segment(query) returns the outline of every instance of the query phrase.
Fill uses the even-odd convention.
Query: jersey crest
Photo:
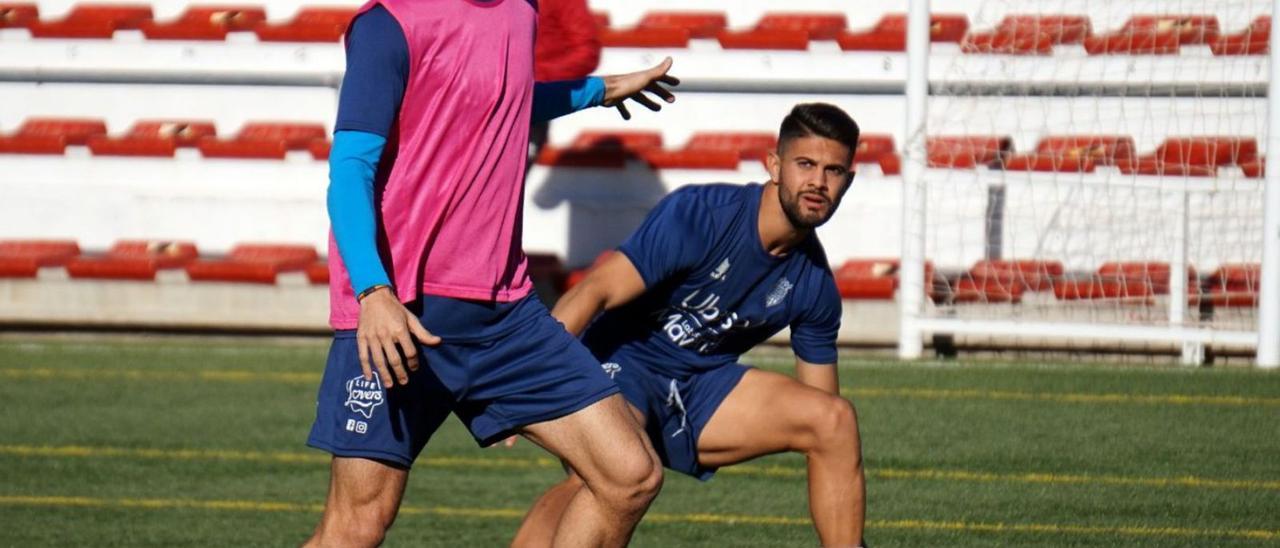
[[[773,288],[766,297],[766,307],[773,307],[782,303],[794,286],[790,281],[785,278],[780,278]]]

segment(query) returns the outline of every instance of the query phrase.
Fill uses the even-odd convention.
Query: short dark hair
[[[780,153],[787,141],[792,139],[813,136],[828,138],[844,144],[849,150],[851,157],[856,153],[860,132],[858,125],[848,114],[838,107],[825,103],[802,103],[796,105],[783,120],[780,127],[778,144]]]

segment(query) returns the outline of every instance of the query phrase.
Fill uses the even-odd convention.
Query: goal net
[[[1101,348],[1181,353],[1186,362],[1200,362],[1206,352],[1249,352],[1255,344],[1263,226],[1263,156],[1266,146],[1270,0],[1105,0],[979,0],[956,5],[969,10],[970,32],[960,45],[932,45],[924,136],[912,135],[904,213],[906,245],[903,265],[925,263],[924,298],[912,331],[941,345]],[[934,15],[955,3],[933,1]]]

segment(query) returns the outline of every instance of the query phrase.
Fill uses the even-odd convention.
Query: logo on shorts
[[[616,374],[620,372],[621,368],[620,364],[612,362],[602,363],[602,367],[605,373],[608,374],[611,379],[614,379]]]
[[[358,376],[346,382],[347,399],[344,405],[350,408],[352,412],[358,413],[367,419],[371,419],[376,407],[384,403],[384,394],[383,389],[375,372],[372,380],[367,380],[362,376]]]
[[[367,433],[368,425],[365,421],[358,421],[354,419],[348,419],[346,425],[346,430],[349,431],[362,435]]]
[[[772,307],[782,303],[794,285],[788,280],[784,278],[780,278],[774,287],[769,293],[766,298],[766,307]]]

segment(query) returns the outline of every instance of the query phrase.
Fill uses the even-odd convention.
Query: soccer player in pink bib
[[[667,73],[670,59],[645,72],[534,85],[534,42],[538,12],[534,0],[375,0],[362,7],[347,33],[347,60],[332,151],[328,203],[333,232],[330,245],[331,323],[336,332],[317,399],[317,416],[307,443],[332,454],[331,481],[323,515],[308,546],[369,546],[379,544],[395,519],[411,465],[449,412],[457,415],[483,447],[518,432],[571,464],[590,488],[570,501],[553,543],[564,546],[623,546],[661,484],[661,463],[600,364],[532,295],[521,239],[523,181],[531,123],[592,106],[616,106],[628,118],[623,101],[630,98],[656,111],[659,106],[644,90],[668,102],[675,99],[660,83],[677,84]]]

